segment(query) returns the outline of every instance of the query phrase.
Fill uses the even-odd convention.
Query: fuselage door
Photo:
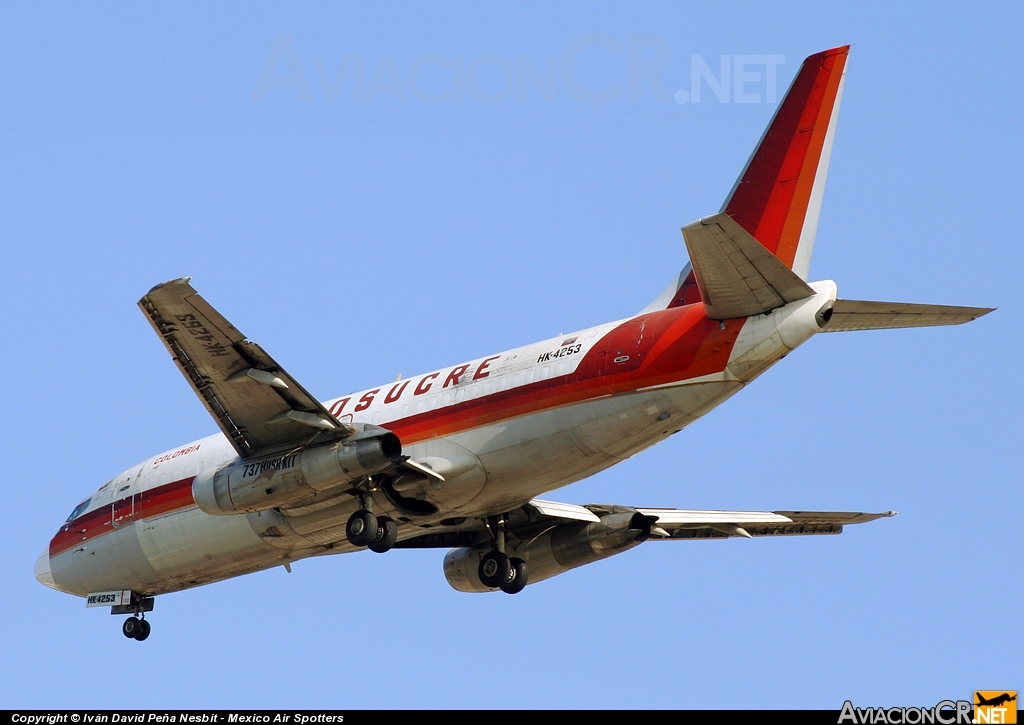
[[[138,483],[143,467],[123,473],[114,484],[112,511],[112,524],[114,528],[118,528],[129,525],[134,521],[136,510],[136,500],[139,489]]]

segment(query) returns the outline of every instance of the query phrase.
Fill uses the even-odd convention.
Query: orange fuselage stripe
[[[399,419],[387,425],[405,443],[413,443],[597,398],[716,373],[725,368],[744,320],[730,320],[722,323],[707,318],[702,303],[650,313],[616,327],[595,344],[572,373]],[[90,540],[113,531],[114,509],[118,510],[125,526],[140,520],[162,515],[196,505],[191,492],[194,476],[135,493],[133,499],[125,498],[92,511],[63,526],[50,543],[50,555],[54,556],[83,545]],[[621,365],[611,362],[617,350],[631,344],[629,360]],[[629,337],[630,331],[638,328],[642,320],[643,332],[639,343]],[[123,512],[134,510],[132,520],[123,520]]]

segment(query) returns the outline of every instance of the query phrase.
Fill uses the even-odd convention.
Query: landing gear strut
[[[494,537],[495,549],[482,557],[478,569],[478,576],[483,584],[491,588],[500,588],[504,593],[515,594],[523,590],[528,583],[529,575],[528,566],[524,560],[508,556],[505,552],[505,515],[491,518],[487,523]]]
[[[389,551],[397,541],[398,530],[395,521],[386,516],[374,516],[372,509],[372,495],[366,494],[361,497],[361,508],[350,516],[346,526],[346,537],[353,546],[365,546],[376,553],[383,553]]]
[[[150,623],[144,619],[144,615],[137,614],[124,620],[122,631],[125,637],[139,641],[144,641],[150,635],[151,629]]]

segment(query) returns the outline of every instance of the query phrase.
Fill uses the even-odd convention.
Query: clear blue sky
[[[215,4],[0,5],[0,261],[4,274],[0,348],[7,525],[2,552],[0,707],[811,707],[927,705],[982,689],[1023,688],[1020,363],[1022,146],[1021,5],[1009,3],[738,4],[737,2],[494,6]],[[147,643],[125,641],[117,618],[41,586],[31,577],[34,559],[73,506],[97,485],[138,460],[216,430],[134,303],[155,283],[182,276],[321,399],[632,314],[652,299],[687,261],[679,227],[718,208],[770,116],[766,71],[746,85],[692,93],[691,70],[734,73],[746,54],[773,57],[781,95],[805,55],[846,42],[853,46],[811,276],[834,279],[848,298],[997,306],[999,311],[962,328],[825,335],[813,340],[732,400],[668,442],[551,497],[572,502],[739,509],[900,510],[899,517],[849,529],[840,537],[651,544],[508,596],[459,594],[447,586],[438,550],[325,557],[159,599]]]

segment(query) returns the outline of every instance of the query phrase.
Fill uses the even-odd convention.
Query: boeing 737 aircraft
[[[844,80],[848,45],[807,57],[720,211],[681,228],[690,263],[649,306],[631,317],[320,402],[201,297],[186,278],[157,285],[138,304],[221,431],[139,462],[105,483],[72,510],[36,563],[35,576],[44,584],[127,616],[122,633],[140,641],[149,636],[154,597],[318,555],[398,548],[445,548],[444,574],[457,591],[515,593],[534,583],[651,541],[841,533],[843,526],[871,521],[893,513],[712,511],[621,505],[571,505],[536,497],[597,473],[673,435],[732,396],[795,348],[820,332],[960,324],[986,314],[990,309],[859,301],[838,298],[834,281],[807,281]]]

